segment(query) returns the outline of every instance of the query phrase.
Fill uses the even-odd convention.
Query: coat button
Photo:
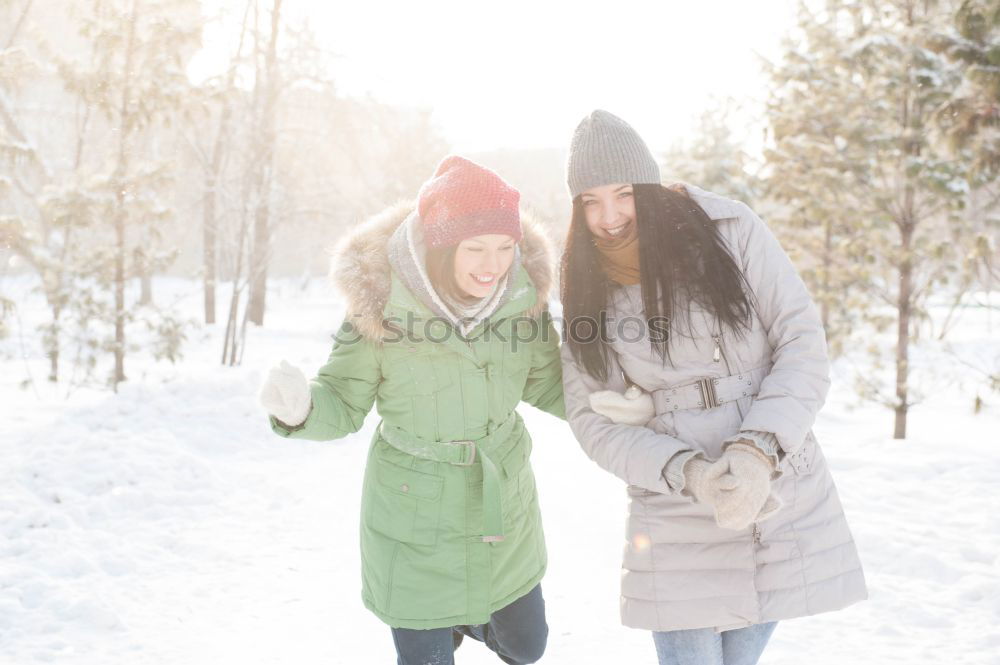
[[[402,492],[409,492],[409,485],[404,483],[405,484],[402,484],[400,488]]]

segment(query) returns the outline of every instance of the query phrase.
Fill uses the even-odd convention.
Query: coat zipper
[[[727,376],[733,374],[727,357],[723,349],[722,338],[722,333],[720,332],[719,334],[711,336],[715,344],[715,348],[713,354],[713,362],[723,361],[725,365],[727,373]]]
[[[761,543],[761,535],[758,525],[755,521],[752,525],[752,535],[751,554],[753,562],[752,582],[757,602],[757,610],[758,620],[761,615],[761,610],[759,596],[756,589],[757,557],[757,551],[758,547]],[[715,343],[715,350],[713,356],[713,362],[717,362],[721,359],[725,364],[727,375],[732,375],[732,371],[727,357],[722,349],[721,332],[717,335],[713,335],[713,339]],[[742,420],[745,416],[737,400],[736,404]]]
[[[759,593],[756,586],[756,576],[758,568],[757,553],[760,542],[760,532],[756,521],[752,526],[752,537],[753,541],[751,547],[751,555],[753,563],[753,569],[751,573],[751,582],[754,592],[757,613],[756,622],[761,622],[762,610]]]

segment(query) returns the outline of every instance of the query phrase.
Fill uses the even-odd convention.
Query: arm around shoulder
[[[531,354],[531,366],[521,399],[532,405],[557,417],[565,419],[566,413],[563,392],[563,384],[562,365],[560,356],[559,335],[554,326],[549,312],[545,311],[536,320],[540,324],[531,328],[534,339],[530,340],[528,347]]]
[[[562,345],[563,383],[568,421],[584,452],[600,466],[630,484],[655,492],[666,494],[678,491],[666,479],[664,473],[668,462],[678,453],[690,450],[690,446],[677,439],[644,426],[619,424],[593,410],[589,398],[592,393],[609,389],[623,389],[625,386],[605,385],[587,373],[574,359],[568,345]]]

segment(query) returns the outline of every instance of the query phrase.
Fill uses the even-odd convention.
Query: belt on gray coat
[[[694,382],[652,391],[651,393],[657,415],[673,411],[692,409],[709,409],[747,397],[754,396],[758,393],[761,382],[769,370],[766,366],[725,377],[709,377]]]
[[[379,434],[383,440],[396,449],[420,458],[460,466],[471,466],[478,462],[482,466],[483,480],[483,542],[498,542],[504,540],[503,513],[500,476],[498,466],[493,456],[498,452],[496,448],[511,435],[518,421],[516,413],[512,413],[508,418],[487,435],[478,439],[447,441],[432,441],[418,437],[396,426],[388,425],[383,421],[379,426]]]

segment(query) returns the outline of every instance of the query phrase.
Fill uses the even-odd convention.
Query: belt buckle
[[[452,465],[465,467],[474,465],[476,457],[476,446],[474,440],[461,440],[459,441],[451,441],[451,445],[461,445],[468,446],[469,451],[469,458],[467,462],[453,462]]]
[[[714,379],[710,378],[706,378],[698,381],[698,386],[702,396],[702,401],[705,409],[709,409],[714,408],[720,405],[718,401],[714,385]]]

